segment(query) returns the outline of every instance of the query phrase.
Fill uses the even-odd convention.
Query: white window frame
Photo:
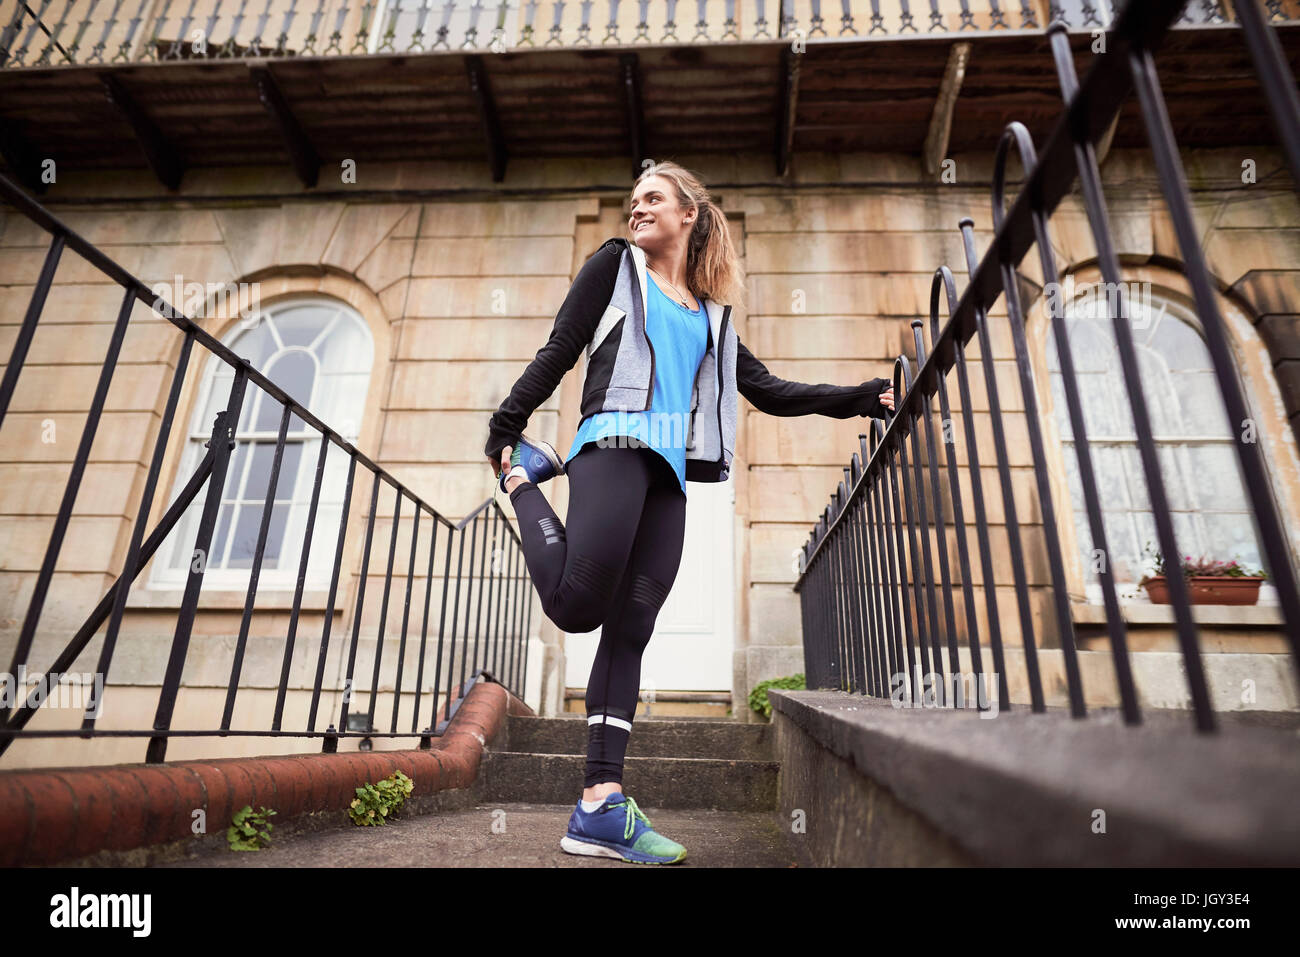
[[[399,36],[402,17],[416,13],[425,2],[429,5],[429,11],[421,44],[425,52],[433,49],[441,23],[446,0],[402,0],[395,37]],[[469,25],[469,14],[475,0],[456,0],[448,26],[447,46],[452,50],[460,49],[465,40]],[[500,5],[498,0],[481,0],[483,11],[479,18],[479,31],[474,49],[487,49],[491,42]],[[387,28],[388,10],[391,0],[376,0],[366,51],[377,54]],[[520,6],[527,0],[517,0],[508,4],[503,29],[503,41],[507,47],[520,31]],[[407,53],[408,41],[405,46],[395,43],[393,54]],[[539,16],[543,7],[539,6]]]
[[[239,340],[266,317],[278,344],[264,364],[269,369],[274,360],[291,352],[306,352],[316,365],[311,396],[292,396],[315,413],[323,380],[320,358],[313,351],[339,323],[349,322],[363,332],[370,349],[370,359],[364,380],[351,384],[355,391],[349,400],[355,412],[338,422],[326,421],[346,441],[356,444],[373,369],[374,338],[362,316],[354,308],[335,298],[308,295],[279,300],[229,330],[222,343],[237,351]],[[258,593],[295,590],[307,515],[314,487],[321,435],[312,427],[296,428],[293,417],[285,443],[303,446],[288,499],[289,515],[284,529],[280,567],[272,567],[264,560],[258,579]],[[212,417],[204,417],[217,383],[231,367],[216,356],[208,356],[185,436],[186,447],[174,478],[169,505],[191,478],[206,452],[205,444],[211,437]],[[195,516],[192,525],[183,515],[158,551],[151,570],[149,588],[164,591],[184,589],[190,570],[189,563],[181,564],[175,536],[183,534],[192,542],[208,487],[205,482],[186,511]],[[299,308],[327,308],[335,313],[309,346],[286,346],[279,337],[273,318]],[[328,588],[336,535],[322,533],[322,519],[319,512],[306,588]],[[279,426],[270,431],[255,431],[261,403],[271,400],[251,382],[245,392],[243,405],[250,429],[237,433],[236,442],[275,446]],[[252,568],[225,568],[212,561],[204,571],[203,591],[247,591]],[[227,474],[222,499],[242,500],[247,477],[252,468],[252,455],[245,458],[244,475]],[[239,515],[238,509],[233,515],[221,562],[226,561],[235,538]],[[337,444],[327,452],[327,473],[345,459]],[[330,563],[315,558],[318,550],[329,546]],[[240,507],[255,507],[260,521],[262,506],[260,497],[253,506],[243,502]],[[221,526],[220,509],[214,532],[214,544]],[[228,390],[230,376],[221,385]],[[230,465],[237,460],[232,449]],[[285,481],[283,463],[280,482]]]
[[[1083,24],[1082,6],[1085,0],[1049,0],[1048,6],[1049,14],[1053,3],[1057,4],[1062,8],[1065,15],[1065,21],[1072,30],[1098,29],[1096,24]],[[1110,27],[1115,17],[1113,5],[1109,0],[1088,0],[1096,9],[1103,30]]]
[[[1181,452],[1174,452],[1181,470],[1180,480],[1190,489],[1195,486],[1185,477],[1191,468],[1187,446],[1221,442],[1230,447],[1235,441],[1230,433],[1207,432],[1174,436],[1154,435],[1158,446],[1182,443]],[[1189,326],[1204,344],[1204,332],[1195,311],[1173,298],[1152,290],[1150,301],[1157,311],[1155,323],[1169,321],[1182,322]],[[1082,502],[1076,511],[1070,498],[1066,497],[1064,510],[1074,523],[1071,539],[1078,546],[1092,538],[1086,507]],[[1150,604],[1150,600],[1137,581],[1120,580],[1115,581],[1117,597],[1121,604]],[[1137,448],[1137,436],[1108,436],[1090,431],[1087,436],[1095,470],[1098,466],[1095,451],[1100,445],[1128,445]],[[1101,583],[1085,564],[1081,569],[1087,603],[1101,605],[1103,600]],[[1266,579],[1261,585],[1258,605],[1277,605],[1277,589]],[[1044,348],[1049,382],[1062,374],[1050,367],[1054,330],[1049,324]],[[1060,454],[1076,464],[1078,460],[1074,440],[1060,432]],[[1181,539],[1178,547],[1186,554],[1211,553],[1214,558],[1231,559],[1232,555],[1220,555],[1211,548],[1202,549]],[[1057,430],[1068,427],[1068,411],[1063,401],[1053,401]],[[1150,409],[1153,388],[1159,385],[1145,372],[1140,379]],[[1065,320],[1068,331],[1077,315],[1080,298],[1066,304]],[[1115,387],[1123,397],[1120,401],[1128,408],[1128,395],[1122,372],[1117,366]],[[1137,304],[1130,297],[1127,301],[1130,316],[1137,319],[1136,309],[1146,309],[1146,304]],[[1111,337],[1111,318],[1093,318]],[[1088,300],[1096,306],[1106,306],[1103,296]],[[1071,338],[1071,346],[1077,358],[1080,347]],[[1140,471],[1135,478],[1145,484],[1145,473]],[[1207,367],[1212,366],[1207,346],[1205,354]],[[1170,477],[1162,472],[1162,477],[1168,490]],[[1152,535],[1152,547],[1159,549],[1159,544]],[[1062,486],[1069,489],[1068,480],[1063,478]],[[1080,381],[1075,383],[1082,389],[1087,383]],[[1198,508],[1197,513],[1215,510]],[[1106,315],[1104,309],[1096,315]],[[1224,418],[1225,427],[1227,416],[1225,407]],[[1243,487],[1243,496],[1249,501]],[[1260,560],[1264,556],[1260,547]]]

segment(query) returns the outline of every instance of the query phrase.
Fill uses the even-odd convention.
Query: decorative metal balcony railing
[[[527,681],[526,647],[532,612],[532,588],[517,534],[494,496],[455,524],[388,474],[269,378],[26,195],[8,179],[0,175],[0,197],[52,235],[51,241],[0,385],[0,429],[4,425],[63,252],[71,250],[122,289],[122,303],[7,673],[0,675],[6,702],[0,713],[0,755],[20,737],[148,737],[147,762],[163,762],[169,738],[181,736],[247,736],[322,739],[324,751],[336,751],[339,738],[418,738],[423,749],[442,732],[471,687],[485,673],[521,697]],[[41,672],[31,668],[32,651],[97,433],[136,301],[144,303],[173,324],[183,336],[121,573],[67,644]],[[279,423],[237,640],[233,651],[220,727],[172,727],[220,508],[236,443],[236,425],[252,404],[244,396],[257,388],[263,392],[262,405],[280,404]],[[291,418],[295,427],[321,436],[306,520],[270,728],[233,726],[249,639]],[[207,485],[171,646],[151,729],[101,728],[96,722],[114,688],[105,689],[118,647],[135,636],[121,632],[130,586]],[[173,424],[195,345],[232,368],[228,397],[216,414],[202,461],[152,530],[147,526],[169,442],[186,440]],[[328,591],[307,708],[300,680],[295,706],[285,715],[310,556],[323,546],[333,552]],[[25,728],[102,628],[106,628],[91,695],[79,730]],[[339,597],[357,472],[371,473],[363,552],[350,617],[350,641],[331,634]],[[337,529],[317,521],[327,457],[346,455],[347,477]],[[381,514],[381,488],[393,505],[377,627],[363,618],[376,599],[367,579],[384,543],[375,539],[376,520]],[[386,640],[392,642],[397,601],[401,601],[395,680],[380,680]],[[410,535],[403,596],[394,592],[395,557],[402,534]],[[358,647],[363,636],[375,646],[371,676],[358,675]],[[323,695],[340,702],[337,722],[318,730]],[[342,681],[326,679],[326,661],[331,650]],[[43,676],[29,694],[21,686],[24,672]],[[428,540],[426,560],[416,561],[422,539]],[[366,689],[370,693],[364,710],[353,704]],[[376,710],[385,701],[387,730]],[[301,727],[286,726],[295,717],[304,718]]]
[[[109,0],[3,0],[0,4],[0,65],[10,68],[206,59],[409,54],[443,51],[507,51],[549,47],[732,43],[802,38],[812,40],[1040,31],[1053,19],[1082,30],[1107,28],[1124,0],[736,0],[501,0]],[[1236,19],[1221,0],[1188,0],[1175,25],[1184,26],[1232,24]],[[1260,11],[1273,22],[1295,18],[1295,5],[1278,0],[1259,0]]]
[[[952,271],[943,265],[934,274],[930,305],[931,344],[927,352],[922,319],[913,321],[917,369],[904,356],[895,361],[894,380],[899,402],[886,427],[874,421],[802,551],[799,579],[808,687],[838,688],[918,707],[918,690],[930,693],[940,704],[989,711],[984,695],[996,696],[998,710],[1012,707],[996,582],[1012,576],[1031,711],[1046,709],[1024,548],[994,367],[988,310],[1003,295],[1023,401],[1051,594],[1050,619],[1058,634],[1071,714],[1081,719],[1087,712],[1066,577],[1015,268],[1037,246],[1045,288],[1060,287],[1047,220],[1078,178],[1104,279],[1121,369],[1161,555],[1180,556],[1166,484],[1157,455],[1149,400],[1144,392],[1118,258],[1109,228],[1095,145],[1134,88],[1229,423],[1246,423],[1250,416],[1193,218],[1187,183],[1152,56],[1181,9],[1179,0],[1146,0],[1125,9],[1110,34],[1108,46],[1080,85],[1064,27],[1054,24],[1047,33],[1065,108],[1041,154],[1020,122],[1006,126],[996,152],[992,208],[995,235],[982,261],[976,256],[972,219],[960,220],[969,283],[959,299]],[[1300,668],[1300,595],[1286,530],[1272,495],[1260,445],[1232,430],[1265,570],[1276,588],[1293,666]],[[1245,0],[1234,5],[1294,183],[1300,183],[1300,98],[1274,32],[1255,3]],[[1096,466],[1090,447],[1061,296],[1047,296],[1092,542],[1103,559],[1109,554]],[[1185,580],[1178,572],[1166,576],[1196,729],[1214,731],[1216,722]],[[1113,562],[1101,561],[1099,573],[1115,679],[1125,723],[1140,724],[1141,715],[1123,614],[1117,599]],[[977,336],[998,475],[998,489],[985,489],[981,476],[965,347]],[[1009,548],[1005,567],[994,566],[986,497],[1000,496]],[[1025,179],[1009,210],[1003,206],[1007,157],[1013,146],[1019,155]],[[943,492],[931,403],[938,395],[948,492]],[[963,502],[957,462],[959,446],[966,457],[971,501]],[[975,586],[967,523],[974,525],[982,584]],[[955,377],[963,429],[954,426],[948,390]],[[962,673],[959,634],[964,630],[971,671]],[[977,602],[983,601],[988,634],[980,635]],[[963,682],[972,674],[979,702],[972,702]],[[985,650],[991,651],[995,680],[985,671]],[[940,326],[940,307],[946,297],[949,316]],[[957,568],[950,568],[950,543],[956,547]]]

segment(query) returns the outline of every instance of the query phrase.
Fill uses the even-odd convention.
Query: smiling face
[[[637,184],[632,195],[628,224],[633,243],[650,253],[659,253],[677,246],[684,247],[694,225],[696,210],[682,207],[678,201],[675,187],[671,181],[662,176],[652,174]]]

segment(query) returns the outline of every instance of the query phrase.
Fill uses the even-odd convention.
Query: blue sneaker
[[[583,811],[580,801],[570,818],[567,833],[561,842],[561,848],[571,854],[608,857],[635,863],[669,864],[682,861],[687,855],[684,847],[653,830],[648,819],[632,799],[618,791],[607,795],[602,806],[591,812]]]
[[[512,475],[517,475],[534,484],[539,485],[555,476],[564,474],[564,464],[557,452],[549,443],[521,435],[512,449],[510,470],[499,474],[499,487],[506,493],[506,479]]]

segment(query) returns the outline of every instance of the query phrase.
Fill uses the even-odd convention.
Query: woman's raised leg
[[[565,632],[580,633],[594,630],[605,620],[632,549],[647,491],[654,476],[642,450],[634,447],[603,447],[592,445],[581,450],[565,467],[569,483],[568,519],[562,524],[539,487],[531,483],[521,483],[509,495],[516,514],[525,560],[546,616]]]

